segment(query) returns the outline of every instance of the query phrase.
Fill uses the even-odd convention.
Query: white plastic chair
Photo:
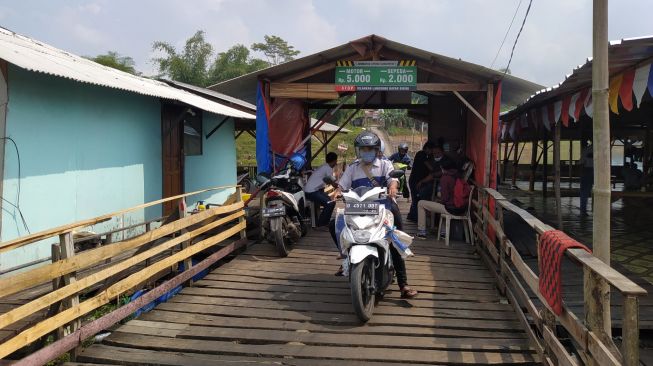
[[[463,221],[463,229],[465,236],[466,243],[472,244],[473,234],[473,225],[471,219],[471,203],[475,187],[471,186],[468,200],[468,204],[466,212],[464,215],[454,215],[449,213],[445,213],[440,215],[440,219],[438,227],[437,238],[438,243],[441,239],[440,236],[443,220],[445,221],[445,245],[449,247],[450,228],[450,224],[451,220],[459,220]]]

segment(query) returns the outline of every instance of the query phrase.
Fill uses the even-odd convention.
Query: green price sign
[[[415,90],[417,81],[417,70],[414,61],[370,61],[350,62],[342,61],[337,64],[335,78],[336,90],[341,91],[370,90],[386,90],[390,91],[397,90]]]

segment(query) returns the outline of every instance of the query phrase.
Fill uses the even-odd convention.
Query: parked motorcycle
[[[347,256],[343,262],[344,273],[349,275],[352,301],[356,315],[361,321],[366,322],[371,318],[375,306],[384,295],[385,291],[393,281],[394,271],[390,250],[390,245],[395,245],[402,255],[412,255],[408,246],[413,237],[394,229],[394,217],[389,208],[382,202],[388,202],[387,189],[383,187],[360,187],[347,191],[343,191],[344,209],[338,208],[336,216],[336,232],[338,236],[342,253]],[[400,178],[405,173],[401,170],[395,170],[389,175],[393,178]],[[325,177],[324,182],[331,185],[335,182],[333,177]]]
[[[264,196],[264,200],[261,212],[263,219],[262,225],[263,235],[270,243],[274,243],[280,256],[285,257],[289,254],[290,246],[307,233],[308,225],[305,219],[306,203],[303,189],[304,183],[300,173],[294,167],[289,167],[270,179],[264,175],[259,175],[257,179]]]

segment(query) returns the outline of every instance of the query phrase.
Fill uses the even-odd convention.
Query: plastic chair
[[[469,194],[468,203],[467,209],[465,215],[455,215],[448,213],[441,214],[439,223],[438,228],[437,238],[438,243],[441,239],[440,236],[443,220],[445,221],[445,245],[449,247],[450,228],[450,224],[451,220],[459,220],[463,221],[463,229],[465,236],[466,243],[472,244],[473,234],[473,225],[471,219],[471,203],[475,187],[472,186]]]

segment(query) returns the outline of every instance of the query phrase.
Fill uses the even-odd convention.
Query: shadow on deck
[[[469,244],[454,242],[449,248],[432,240],[414,242],[415,256],[407,260],[409,283],[420,291],[419,298],[402,301],[395,284],[379,304],[371,321],[361,326],[353,312],[347,279],[333,276],[339,264],[328,232],[311,231],[292,251],[288,258],[278,258],[271,243],[252,244],[246,251],[154,310],[115,329],[107,339],[86,349],[78,358],[78,362],[105,364],[210,365],[257,364],[310,365],[386,365],[400,363],[425,364],[537,364],[537,355],[533,352],[511,306],[500,300],[492,275]],[[414,232],[414,225],[407,225],[406,232]]]

